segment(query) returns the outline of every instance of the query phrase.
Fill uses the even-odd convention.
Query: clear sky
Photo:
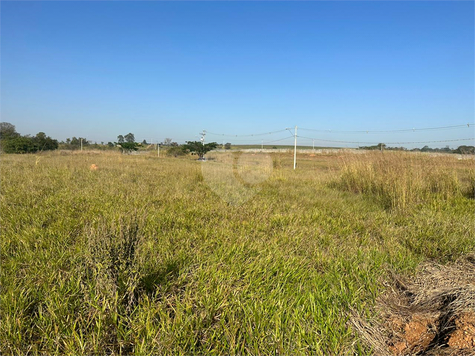
[[[327,132],[299,131],[299,135],[319,139],[376,142],[443,140],[474,137],[474,127],[443,130],[396,133],[337,133],[338,130],[383,130],[432,127],[474,123],[474,5],[472,1],[460,2],[195,2],[9,2],[1,1],[1,121],[13,123],[21,134],[35,134],[40,131],[60,140],[75,136],[82,136],[97,142],[116,141],[117,135],[132,132],[138,141],[171,138],[175,141],[195,140],[203,129],[214,133],[249,134],[273,131],[296,125],[303,128],[333,130]],[[237,138],[207,135],[206,141],[262,143],[291,136],[284,132],[266,136]],[[435,147],[475,143],[464,141],[429,145]],[[312,144],[311,140],[301,138],[298,144]],[[315,145],[333,145],[318,139]],[[292,138],[278,142],[283,144],[292,142]]]

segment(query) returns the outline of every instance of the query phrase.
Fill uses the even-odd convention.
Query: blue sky
[[[273,131],[296,125],[303,128],[333,130],[328,132],[299,131],[302,136],[320,139],[360,142],[388,142],[442,140],[474,137],[473,128],[397,133],[336,133],[337,130],[383,130],[431,127],[474,123],[474,2],[113,2],[7,2],[1,1],[1,120],[13,123],[21,134],[35,134],[41,130],[60,140],[75,136],[82,136],[97,142],[115,141],[117,135],[133,132],[138,140],[162,140],[167,136],[178,142],[194,140],[203,129],[213,133],[248,134]],[[287,132],[248,138],[207,135],[207,140],[245,143],[278,140],[291,135]],[[435,146],[474,144],[466,141],[430,145]],[[313,144],[302,138],[299,144]],[[332,143],[317,140],[316,145]],[[334,144],[351,147],[356,144]],[[292,138],[278,142],[290,143]]]

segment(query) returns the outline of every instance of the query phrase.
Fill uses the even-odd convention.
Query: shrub
[[[166,155],[169,156],[173,157],[184,156],[186,153],[181,147],[177,146],[173,147],[171,147],[166,150]]]

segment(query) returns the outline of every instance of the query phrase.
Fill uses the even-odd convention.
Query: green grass
[[[455,171],[456,193],[445,195],[437,190],[422,190],[424,199],[413,199],[401,209],[386,204],[379,190],[347,188],[344,167],[357,156],[299,156],[299,169],[293,172],[291,154],[273,154],[273,172],[253,197],[241,205],[228,204],[210,189],[203,178],[200,163],[188,158],[158,158],[154,155],[132,156],[109,153],[82,153],[31,155],[3,155],[1,162],[1,249],[0,350],[2,354],[169,354],[318,354],[368,353],[348,324],[350,308],[367,313],[382,289],[388,271],[411,274],[418,264],[426,260],[449,261],[474,250],[474,198],[464,193],[473,180],[473,161],[439,160],[440,172]],[[399,158],[400,167],[409,167],[407,158]],[[433,164],[433,158],[424,157],[424,164]],[[98,164],[99,170],[89,171],[90,164]],[[455,186],[444,186],[441,192],[447,192]],[[374,157],[359,158],[374,163]]]

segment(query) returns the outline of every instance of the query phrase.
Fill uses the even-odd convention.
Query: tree
[[[386,144],[382,143],[380,143],[377,145],[377,149],[381,151],[382,151],[386,148]]]
[[[123,143],[117,144],[117,145],[120,149],[122,153],[130,153],[133,151],[137,151],[138,149],[138,143],[132,142],[125,142]]]
[[[21,136],[2,141],[2,150],[6,153],[25,153],[36,152],[37,150],[33,142],[31,137],[27,136]]]
[[[116,138],[118,139],[118,143],[120,144],[125,142],[124,137],[123,135],[120,135]]]
[[[11,137],[2,141],[2,148],[5,153],[31,153],[39,151],[53,150],[58,148],[59,144],[58,141],[53,139],[42,132],[39,132],[36,136],[32,137],[28,135],[24,136],[19,135],[15,137]]]
[[[114,147],[114,143],[110,142],[109,143],[108,141],[107,146],[111,148]]]
[[[135,138],[134,134],[130,133],[128,133],[128,134],[124,136],[125,141],[128,143],[133,143],[135,142]]]
[[[58,141],[53,139],[45,134],[44,132],[39,132],[32,140],[37,150],[43,151],[48,150],[53,150],[58,148]]]
[[[230,144],[229,142],[225,144],[225,149],[231,149],[231,142]]]
[[[66,143],[67,143],[71,146],[70,149],[76,149],[80,148],[81,144],[81,140],[82,141],[82,145],[85,146],[89,145],[90,143],[86,138],[78,137],[80,138],[74,137],[72,137],[72,139],[67,138]]]
[[[142,142],[142,145],[148,145],[147,141],[146,140],[145,138]]]
[[[454,153],[465,154],[475,154],[475,148],[474,146],[470,146],[462,145],[463,146],[459,146],[455,151],[454,149]]]
[[[165,138],[165,139],[163,143],[164,146],[170,146],[172,142],[172,139],[170,138]]]
[[[203,143],[199,141],[187,141],[185,145],[182,146],[182,148],[185,152],[189,152],[197,154],[200,160],[202,160],[205,154],[210,151],[216,148],[219,145],[215,142],[211,142],[203,145]]]
[[[10,123],[6,122],[0,122],[0,139],[4,139],[15,138],[20,136],[20,134],[16,132],[16,129],[14,125]]]

